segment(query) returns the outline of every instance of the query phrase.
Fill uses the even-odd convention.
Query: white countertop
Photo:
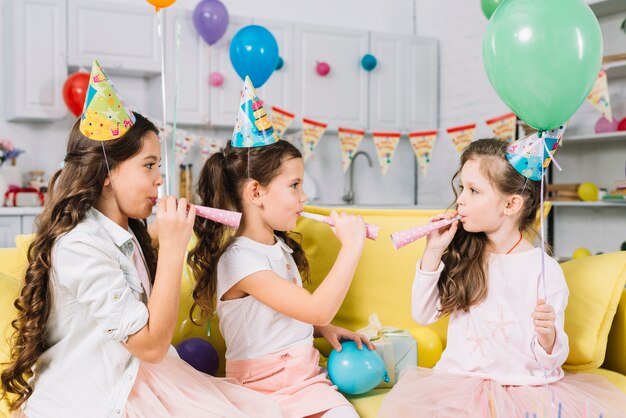
[[[42,205],[35,207],[0,207],[0,216],[12,216],[33,215],[37,215],[41,213],[43,209]]]

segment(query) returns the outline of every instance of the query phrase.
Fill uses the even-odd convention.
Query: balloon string
[[[165,39],[163,31],[164,31],[164,15],[165,11],[157,12],[158,33],[161,43],[161,76],[163,123],[165,128],[167,124],[166,111],[166,95],[165,72]],[[164,128],[163,139],[165,173],[165,191],[166,195],[170,196],[170,173],[167,142],[167,132]]]
[[[175,37],[175,65],[174,69],[175,73],[174,94],[173,117],[172,142],[172,155],[175,155],[175,143],[177,136],[177,103],[179,80],[180,49],[181,28],[182,10],[180,8],[179,14],[176,20]],[[171,178],[174,178],[174,165],[171,168]],[[186,198],[191,199],[190,194]],[[187,183],[186,188],[190,187]],[[179,191],[179,196],[181,192]]]

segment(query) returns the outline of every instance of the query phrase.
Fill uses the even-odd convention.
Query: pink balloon
[[[613,132],[617,131],[618,127],[618,122],[614,117],[613,122],[611,122],[603,116],[596,122],[594,131],[597,134]]]
[[[328,63],[324,62],[318,62],[316,66],[316,70],[317,74],[321,76],[325,76],[329,74],[330,70],[330,67]]]
[[[214,87],[220,87],[224,82],[224,77],[221,73],[216,71],[217,72],[212,72],[209,76],[209,84]]]

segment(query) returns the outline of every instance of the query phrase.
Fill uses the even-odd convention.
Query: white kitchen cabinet
[[[369,74],[369,128],[374,131],[393,131],[404,130],[404,98],[408,91],[405,80],[406,74],[410,73],[406,67],[406,48],[408,44],[408,37],[403,35],[376,33],[370,33],[370,44],[368,53],[374,56],[377,61],[377,65]]]
[[[60,93],[68,74],[66,48],[67,37],[66,0],[20,0],[3,2],[4,27],[3,40],[4,83],[4,103],[7,121],[26,120],[51,120],[63,118],[68,112]]]
[[[108,73],[153,75],[161,72],[161,47],[157,29],[158,19],[153,7],[144,3],[114,2],[99,2],[91,0],[68,0],[68,33],[69,65],[80,66],[90,69],[95,58]],[[168,14],[169,10],[163,9],[160,13]]]
[[[252,19],[240,17],[230,16],[228,29],[223,37],[214,45],[210,47],[210,72],[219,71],[224,77],[224,83],[218,87],[209,86],[210,102],[210,121],[212,125],[228,126],[233,127],[236,121],[241,89],[243,85],[243,82],[231,64],[229,50],[230,42],[237,31],[246,26],[252,24]]]
[[[407,130],[414,131],[436,129],[438,125],[438,42],[434,39],[415,37],[410,37],[408,41],[406,56],[406,66],[404,100],[404,125]]]
[[[280,70],[275,70],[266,83],[260,88],[257,91],[261,99],[266,105],[266,112],[271,113],[270,106],[275,106],[290,111],[294,108],[295,104],[294,81],[295,71],[297,67],[294,58],[294,46],[293,25],[291,22],[256,19],[252,23],[264,27],[270,31],[276,40],[279,48],[279,56],[283,59],[284,65]],[[290,128],[294,128],[300,125],[300,120],[295,120],[291,123]]]
[[[186,11],[181,13],[171,13],[167,15],[166,36],[166,78],[168,97],[173,106],[176,80],[175,73],[176,62],[178,59],[178,84],[177,109],[177,123],[192,125],[204,125],[209,123],[209,46],[198,33],[193,23],[193,11]],[[180,38],[179,58],[176,57],[176,38]],[[168,109],[168,122],[173,122],[174,112]],[[180,29],[180,35],[175,34]]]
[[[299,116],[328,123],[330,129],[335,129],[339,126],[368,129],[368,73],[360,69],[360,60],[368,51],[368,32],[364,31],[302,24],[296,24],[294,29],[295,37],[295,89],[296,105],[293,111]],[[317,62],[327,62],[331,71],[325,76],[318,75],[316,71]]]
[[[0,216],[0,248],[9,247],[15,247],[15,236],[21,233],[22,228],[21,223],[21,216],[14,215],[12,216]]]

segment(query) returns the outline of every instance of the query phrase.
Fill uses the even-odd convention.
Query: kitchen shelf
[[[614,132],[599,134],[593,134],[571,135],[565,134],[562,142],[562,146],[566,147],[570,145],[581,144],[604,143],[614,143],[623,142],[626,146],[626,131],[618,131]]]
[[[585,207],[589,208],[610,207],[621,207],[626,209],[626,200],[623,202],[597,201],[596,202],[576,201],[550,201],[553,207]]]
[[[620,12],[626,12],[626,1],[622,0],[596,0],[592,2],[588,2],[588,4],[594,13],[598,18]]]

